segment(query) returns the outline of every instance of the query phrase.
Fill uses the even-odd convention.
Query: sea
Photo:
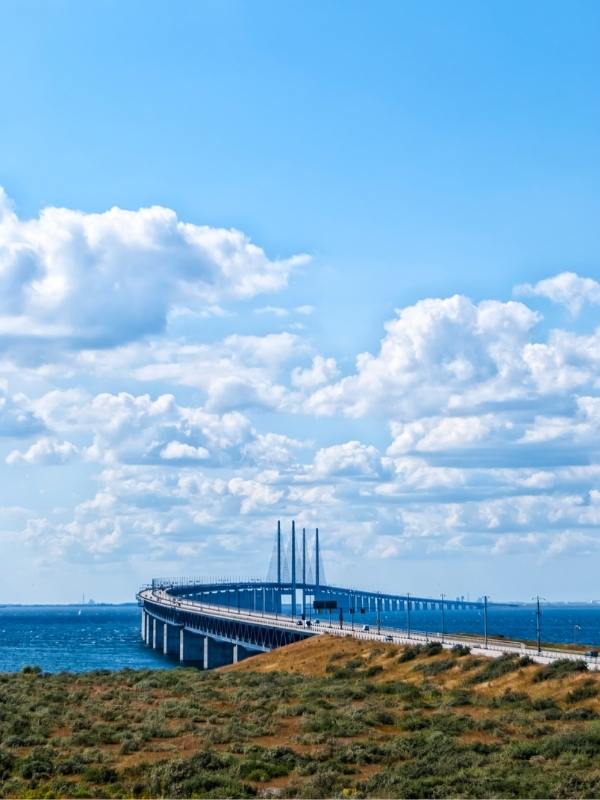
[[[169,669],[177,666],[177,662],[144,645],[140,636],[140,608],[130,605],[37,606],[0,606],[0,672],[15,672],[26,666],[39,666],[44,672],[107,670],[152,668]],[[587,644],[594,648],[600,646],[600,605],[543,605],[541,613],[542,640],[547,642]],[[536,612],[534,606],[490,606],[488,614],[488,631],[490,635],[501,635],[508,639],[534,640],[536,636]],[[483,615],[480,610],[454,611],[446,609],[444,613],[444,628],[447,633],[483,633]],[[441,630],[442,623],[440,610],[415,611],[411,612],[411,629],[430,633]],[[406,628],[406,613],[382,612],[381,626]],[[354,626],[377,625],[375,614],[355,614]],[[326,612],[320,616],[325,622],[329,618]]]

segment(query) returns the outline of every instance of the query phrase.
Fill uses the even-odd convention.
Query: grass
[[[298,797],[600,797],[600,679],[576,661],[559,661],[544,668],[513,657],[486,659],[472,657],[467,649],[442,650],[437,643],[404,649],[348,639],[314,638],[223,670],[205,673],[191,669],[45,674],[33,666],[17,674],[0,674],[0,798]]]

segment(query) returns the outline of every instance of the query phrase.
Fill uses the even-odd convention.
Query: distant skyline
[[[98,602],[131,600],[138,586],[158,574],[264,574],[277,521],[320,529],[329,580],[389,590],[527,600],[537,592],[550,600],[599,600],[597,576],[600,553],[600,54],[600,7],[594,2],[430,2],[149,2],[5,0],[1,7],[0,228],[0,554],[4,566],[0,602],[77,602],[84,592]]]

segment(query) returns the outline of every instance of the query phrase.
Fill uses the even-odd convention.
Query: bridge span
[[[207,591],[201,598],[188,596],[190,592],[175,593],[172,587],[157,585],[141,589],[137,596],[142,607],[141,635],[146,645],[167,655],[174,656],[183,665],[192,665],[208,669],[236,663],[244,658],[317,635],[349,636],[359,639],[402,644],[418,644],[438,641],[447,649],[459,645],[468,646],[473,654],[496,657],[506,654],[528,656],[538,663],[549,663],[560,658],[585,659],[590,669],[598,669],[597,659],[576,651],[528,648],[521,642],[460,634],[429,633],[376,626],[356,625],[353,618],[349,623],[341,614],[338,620],[293,618],[276,610],[250,609],[243,606],[221,605],[205,600],[211,595]],[[236,584],[220,584],[220,600],[228,593],[237,591]],[[218,599],[215,591],[212,600]]]
[[[176,655],[182,663],[200,664],[207,668],[237,661],[252,653],[269,650],[315,634],[320,628],[311,622],[314,608],[328,609],[328,619],[337,618],[340,630],[345,630],[343,620],[350,621],[350,631],[361,628],[361,615],[377,616],[379,628],[382,615],[389,612],[405,612],[408,631],[411,626],[410,615],[413,610],[440,609],[443,624],[445,610],[487,609],[487,603],[473,602],[461,598],[451,599],[442,595],[436,598],[381,592],[332,585],[326,582],[318,527],[312,536],[304,529],[297,537],[295,522],[291,521],[291,536],[284,538],[278,521],[271,562],[266,580],[248,579],[156,578],[137,594],[142,608],[142,637],[146,643],[166,654]]]

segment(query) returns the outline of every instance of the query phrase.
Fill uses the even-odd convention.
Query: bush
[[[48,758],[33,753],[22,761],[20,767],[21,774],[24,778],[31,779],[47,778],[53,774],[54,769],[52,761]]]
[[[21,672],[24,674],[35,675],[41,675],[42,671],[41,667],[37,665],[27,665],[22,668]]]
[[[521,667],[521,660],[518,656],[510,654],[505,654],[497,658],[488,661],[480,671],[469,679],[468,683],[475,684],[486,682],[500,677],[511,672],[515,671]]]
[[[573,703],[592,698],[597,696],[599,692],[597,685],[593,681],[587,681],[576,687],[567,694],[565,699],[567,703]]]
[[[416,659],[419,654],[420,656],[421,650],[418,645],[416,646],[409,646],[404,649],[398,658],[398,663],[404,663]]]
[[[458,657],[469,656],[471,651],[469,647],[465,645],[459,644],[455,644],[451,649],[452,654]]]
[[[115,783],[118,779],[118,773],[113,769],[104,765],[88,766],[84,771],[83,774],[84,779],[93,783],[100,784]]]
[[[540,669],[534,677],[534,682],[542,682],[548,680],[558,679],[575,673],[587,671],[588,667],[586,662],[579,659],[575,660],[567,659],[559,659]]]
[[[420,671],[427,675],[431,676],[439,674],[453,668],[455,665],[454,659],[444,659],[444,660],[421,664],[414,667],[415,670]]]
[[[12,753],[2,749],[0,749],[0,780],[6,780],[11,773],[15,762],[15,758]]]

